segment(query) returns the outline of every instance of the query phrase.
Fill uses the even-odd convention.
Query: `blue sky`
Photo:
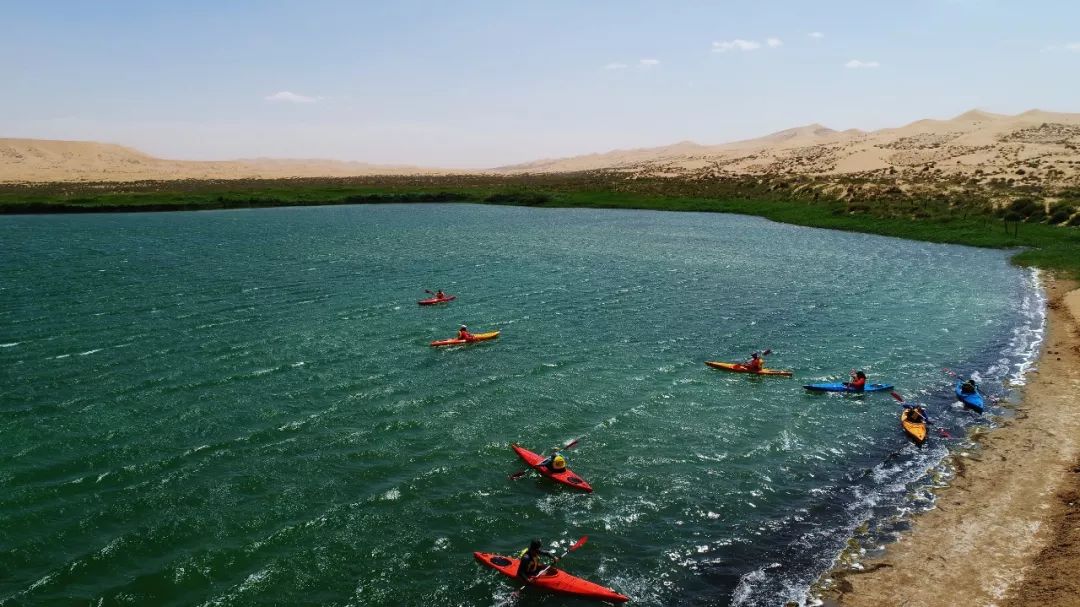
[[[455,167],[486,167],[534,159],[689,141],[721,143],[815,122],[838,129],[890,127],[926,117],[947,118],[973,108],[1014,114],[1030,108],[1080,112],[1080,1],[915,0],[890,2],[771,1],[743,2],[696,1],[390,2],[311,0],[302,2],[134,1],[57,2],[0,0],[0,136],[110,141],[169,158],[311,157]]]

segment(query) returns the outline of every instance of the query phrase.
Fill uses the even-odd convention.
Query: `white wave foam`
[[[766,580],[766,571],[780,567],[781,563],[772,563],[742,575],[738,584],[732,595],[732,603],[733,607],[750,604],[747,602],[751,597],[754,589],[757,584]]]
[[[1026,278],[1027,287],[1021,300],[1020,309],[1024,319],[1020,325],[1013,329],[1013,336],[1003,354],[1006,360],[998,361],[1006,365],[1007,380],[1011,385],[1018,386],[1026,385],[1026,373],[1033,369],[1040,353],[1045,334],[1047,314],[1047,300],[1039,269],[1031,269]]]
[[[82,356],[86,356],[89,355],[102,351],[102,348],[95,348],[97,349],[93,349],[83,352],[82,352],[78,355]]]
[[[22,342],[12,342],[8,343],[0,344],[0,348],[8,348],[16,346],[20,344]]]

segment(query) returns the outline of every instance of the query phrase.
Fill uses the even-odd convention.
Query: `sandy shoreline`
[[[1076,282],[1050,278],[1045,283],[1048,304],[1047,331],[1037,369],[1030,374],[1014,419],[984,437],[981,449],[967,452],[967,457],[953,453],[958,475],[949,486],[938,491],[937,508],[914,518],[912,529],[880,557],[863,563],[860,571],[842,565],[825,575],[826,603],[848,607],[903,605],[911,607],[949,605],[1080,606],[1080,291]]]

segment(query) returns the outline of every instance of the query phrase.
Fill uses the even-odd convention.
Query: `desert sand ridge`
[[[447,172],[411,166],[382,165],[321,159],[279,159],[261,158],[220,161],[193,161],[156,158],[125,146],[99,142],[0,138],[0,182],[127,181],[194,179],[225,179],[315,177],[337,177],[367,175],[435,174]]]
[[[971,110],[947,120],[924,119],[899,127],[866,132],[856,129],[839,131],[817,124],[784,130],[759,138],[705,147],[687,142],[676,146],[604,153],[504,167],[493,170],[499,173],[562,172],[593,170],[615,170],[635,176],[681,176],[697,178],[755,175],[881,175],[958,176],[984,181],[995,179],[1047,184],[1076,184],[1080,178],[1080,114],[1031,110],[1014,116]]]
[[[949,119],[923,119],[903,126],[867,132],[856,129],[838,131],[817,123],[784,130],[763,137],[717,145],[703,145],[688,140],[661,147],[631,149],[535,161],[481,171],[490,174],[560,173],[604,170],[636,177],[680,177],[706,179],[729,177],[795,175],[831,177],[889,176],[899,179],[931,180],[961,178],[974,184],[996,182],[1066,186],[1080,185],[1080,114],[1030,110],[1013,116],[972,110]],[[0,139],[0,182],[169,180],[451,174],[475,173],[479,171],[448,170],[315,159],[255,159],[224,161],[187,161],[156,158],[124,146],[92,142]]]

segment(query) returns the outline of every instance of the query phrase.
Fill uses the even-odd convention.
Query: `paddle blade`
[[[509,480],[516,480],[524,476],[528,471],[528,469],[524,469],[516,472],[510,475],[509,476]]]
[[[940,427],[939,432],[939,436],[943,438],[948,439],[952,438],[951,434],[945,429]]]
[[[767,349],[762,352],[762,356],[764,356],[772,354],[772,350],[771,349]]]
[[[562,450],[568,450],[574,447],[579,443],[580,439],[574,439],[562,446]]]
[[[901,395],[900,395],[895,391],[893,391],[889,394],[897,401],[903,403],[905,402]]]
[[[588,537],[587,535],[582,537],[574,544],[568,548],[567,552],[573,551],[579,548],[587,542]]]
[[[953,377],[957,377],[957,374],[950,369],[948,368],[943,368],[943,371]]]

